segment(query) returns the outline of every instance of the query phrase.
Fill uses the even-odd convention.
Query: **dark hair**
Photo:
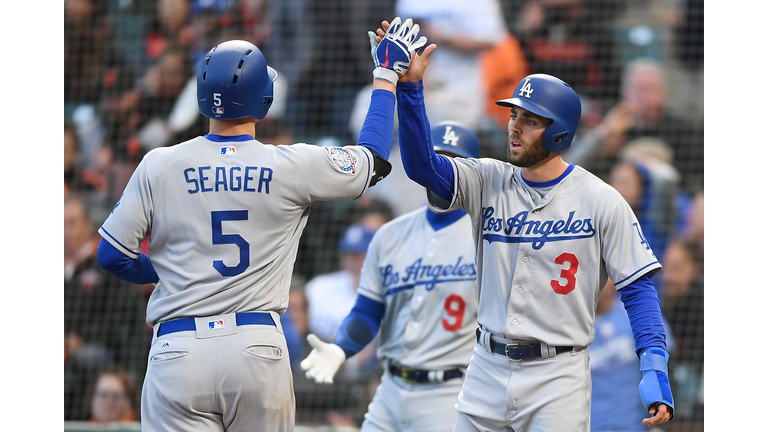
[[[131,408],[136,412],[138,411],[139,403],[139,393],[130,375],[125,370],[118,366],[110,366],[99,371],[96,375],[90,387],[88,396],[86,400],[92,401],[96,394],[96,388],[101,377],[108,375],[117,376],[125,391],[126,398],[127,398]]]

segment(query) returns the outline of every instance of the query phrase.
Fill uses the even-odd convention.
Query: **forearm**
[[[140,285],[159,282],[159,278],[147,254],[140,253],[138,259],[133,259],[125,255],[113,246],[107,240],[102,239],[99,244],[97,254],[97,258],[100,266],[110,273],[122,279],[132,283]]]
[[[375,155],[387,161],[390,155],[393,136],[394,126],[395,88],[393,84],[385,81],[376,79],[374,82],[370,105],[358,139],[358,144],[367,147]]]
[[[343,322],[340,328],[334,343],[343,349],[346,357],[348,358],[356,354],[364,348],[376,336],[385,312],[385,305],[362,295],[358,295],[357,300],[355,305]]]
[[[413,180],[431,191],[438,196],[450,202],[453,194],[454,176],[453,168],[448,158],[435,153],[431,137],[431,128],[424,103],[423,88],[422,83],[400,82],[398,86],[397,96],[399,125],[398,132],[401,156],[405,172]]]
[[[623,288],[619,290],[621,300],[627,311],[635,340],[636,352],[638,356],[646,349],[653,347],[666,349],[666,334],[657,293],[650,279],[646,275],[642,277]]]

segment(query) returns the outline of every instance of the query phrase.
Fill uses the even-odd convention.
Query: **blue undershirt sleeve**
[[[666,352],[666,333],[660,307],[660,303],[657,291],[648,277],[644,275],[620,290],[620,298],[628,314],[635,342],[636,352],[638,356],[646,349],[652,347],[663,348]]]
[[[431,137],[431,129],[424,102],[423,87],[422,83],[399,82],[397,86],[398,125],[398,133],[401,156],[405,172],[412,180],[423,186],[441,198],[449,202],[452,200],[454,181],[454,172],[449,158],[435,153]]]
[[[394,110],[396,98],[392,92],[381,89],[377,89],[372,92],[370,105],[358,139],[358,144],[366,147],[375,155],[385,160],[389,159],[393,139],[394,123]]]
[[[147,254],[140,253],[138,259],[133,259],[125,255],[103,238],[99,244],[97,252],[97,259],[99,264],[103,269],[120,278],[129,282],[140,285],[159,282],[159,278]]]
[[[334,343],[342,348],[347,358],[356,354],[372,341],[378,331],[385,312],[385,304],[374,300],[359,294],[355,305],[341,325]]]

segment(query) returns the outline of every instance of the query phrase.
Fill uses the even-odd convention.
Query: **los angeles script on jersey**
[[[528,220],[529,211],[522,211],[509,218],[499,217],[494,217],[495,209],[490,206],[483,208],[483,238],[490,243],[496,242],[513,243],[532,243],[532,247],[537,250],[542,248],[546,242],[573,240],[593,237],[595,233],[591,218],[578,219],[575,211],[571,211],[566,220]],[[505,235],[495,234],[501,232]]]
[[[226,167],[218,166],[214,167],[208,166],[186,168],[183,172],[186,182],[193,186],[187,190],[189,194],[210,192],[233,191],[256,192],[270,194],[270,183],[273,178],[273,170],[267,167],[247,166],[243,167],[237,166]]]
[[[395,267],[391,264],[381,267],[380,272],[382,279],[382,286],[387,290],[385,295],[391,295],[403,290],[414,288],[417,285],[425,285],[426,291],[431,291],[437,283],[471,280],[476,279],[476,270],[473,260],[465,260],[460,256],[454,264],[422,264],[422,258],[420,258],[404,268],[402,272],[395,271]]]

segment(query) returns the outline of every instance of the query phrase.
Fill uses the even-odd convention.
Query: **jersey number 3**
[[[223,234],[222,222],[227,221],[248,220],[248,210],[235,210],[231,211],[211,211],[212,227],[212,243],[215,245],[229,244],[238,246],[240,262],[235,267],[226,266],[222,260],[217,260],[213,261],[213,266],[222,276],[229,277],[238,275],[242,273],[248,268],[250,261],[249,248],[249,244],[244,238],[237,234]]]
[[[575,255],[568,253],[564,253],[555,258],[555,263],[561,265],[568,263],[569,267],[561,269],[560,278],[566,281],[565,285],[562,284],[560,280],[552,279],[550,285],[556,293],[566,295],[575,289],[576,280],[575,276],[578,269],[579,262]]]

